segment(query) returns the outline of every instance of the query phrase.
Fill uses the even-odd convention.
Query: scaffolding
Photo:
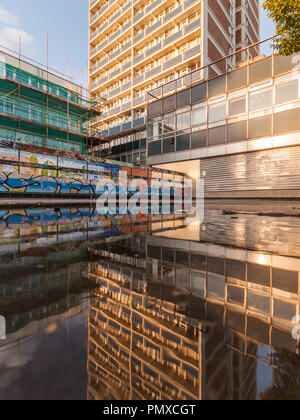
[[[90,120],[101,114],[100,104],[96,101],[91,101],[83,95],[83,88],[75,85],[64,77],[50,72],[48,66],[44,69],[24,60],[20,53],[17,58],[5,52],[0,52],[0,58],[3,53],[14,65],[0,60],[0,137],[2,145],[6,142],[28,144],[53,150],[83,153],[93,144],[98,143],[102,140],[90,132]],[[33,66],[37,73],[43,75],[40,77],[27,71],[29,66]],[[61,80],[61,84],[52,82],[54,78]],[[64,85],[72,84],[74,91]]]

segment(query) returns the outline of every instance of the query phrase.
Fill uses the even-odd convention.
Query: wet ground
[[[300,399],[300,366],[298,328],[300,277],[300,218],[275,212],[261,215],[239,211],[217,210],[209,207],[202,225],[192,224],[182,215],[121,217],[110,218],[100,217],[93,208],[31,209],[0,210],[0,399],[155,399],[162,400],[235,399]]]

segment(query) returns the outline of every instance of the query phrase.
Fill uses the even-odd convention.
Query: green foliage
[[[281,349],[276,351],[273,362],[274,364],[273,383],[271,387],[267,389],[259,396],[263,400],[283,400],[287,401],[298,400],[300,399],[300,356],[285,349]]]
[[[275,47],[281,55],[291,55],[300,51],[300,0],[264,0],[263,8],[267,10],[270,18],[275,21],[278,38],[275,44]]]

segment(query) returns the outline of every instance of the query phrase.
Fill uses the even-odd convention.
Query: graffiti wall
[[[12,261],[9,256],[18,255],[34,257],[35,258],[44,257],[55,252],[62,253],[71,251],[76,253],[77,248],[81,249],[87,247],[91,241],[96,241],[103,240],[103,238],[140,232],[147,232],[149,228],[150,216],[137,215],[132,217],[128,215],[122,216],[121,215],[112,217],[100,216],[95,208],[64,208],[60,209],[26,209],[0,210],[0,238],[2,243],[0,245],[0,279],[1,273],[6,273],[2,278],[7,278],[7,271],[10,266],[11,260],[14,267],[17,260],[13,257]],[[28,264],[32,265],[32,260],[28,258]],[[22,258],[22,263],[24,266],[24,261]]]
[[[38,175],[37,176],[26,174],[18,174],[14,173],[8,174],[3,171],[0,175],[0,193],[17,193],[40,194],[88,195],[94,195],[92,196],[103,194],[105,190],[105,185],[97,180],[83,180],[72,178],[66,178]]]
[[[89,179],[80,179],[80,177],[72,178],[68,178],[64,177],[64,173],[59,171],[59,177],[42,174],[40,169],[26,168],[24,173],[9,173],[4,172],[0,173],[0,193],[21,194],[40,194],[59,195],[98,196],[107,191],[113,192],[116,187],[116,193],[120,192],[124,193],[128,192],[133,193],[139,192],[148,193],[152,192],[153,195],[163,195],[165,192],[168,196],[169,190],[160,187],[151,189],[149,186],[145,191],[139,187],[127,189],[126,186],[119,186],[117,178],[104,175],[88,175]],[[172,189],[174,196],[180,197],[182,193],[182,188]],[[31,171],[27,174],[27,169]],[[31,174],[34,170],[34,175]]]
[[[140,214],[133,216],[127,215],[105,216],[99,215],[97,208],[62,208],[60,209],[26,209],[0,210],[0,239],[7,239],[35,234],[43,234],[60,232],[63,233],[70,231],[85,229],[89,229],[92,231],[95,229],[104,229],[103,232],[113,229],[114,233],[120,233],[120,226],[124,226],[129,225],[134,227],[135,224],[148,223],[152,217]],[[93,232],[88,235],[93,237]]]

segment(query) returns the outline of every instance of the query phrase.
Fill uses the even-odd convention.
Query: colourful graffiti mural
[[[92,196],[103,194],[105,190],[105,186],[101,182],[68,178],[63,178],[39,175],[41,176],[33,176],[13,173],[9,174],[2,172],[0,175],[0,193],[14,193],[43,194],[88,195],[94,195]]]
[[[102,228],[129,224],[146,222],[152,219],[150,216],[139,214],[135,216],[127,215],[104,216],[99,214],[96,208],[62,208],[58,210],[50,209],[34,209],[0,210],[0,231],[7,229],[19,228],[25,226],[30,226],[45,227],[69,225],[73,227],[79,227],[80,224],[84,223],[89,229],[102,227]]]
[[[34,176],[27,173],[23,174],[10,173],[10,174],[4,172],[0,173],[0,193],[21,194],[34,194],[57,195],[99,196],[107,191],[113,193],[113,191],[132,194],[140,192],[156,195],[168,194],[169,190],[161,187],[155,188],[148,187],[148,191],[139,187],[127,189],[126,186],[118,186],[118,178],[113,178],[103,175],[88,176],[92,179],[87,179],[65,178],[63,172],[58,172],[62,177],[47,176],[42,174],[35,174],[41,169],[34,169]],[[171,190],[173,191],[173,195],[177,197],[181,196],[182,192],[182,188],[176,188]],[[31,172],[33,168],[28,168]]]
[[[109,236],[139,232],[146,232],[153,217],[140,214],[133,216],[127,215],[105,216],[99,215],[96,208],[85,208],[79,208],[43,209],[39,208],[6,210],[0,210],[0,239],[5,241],[0,246],[0,256],[18,252],[24,252],[29,250],[61,246],[73,247],[74,242],[82,243],[93,240]],[[26,240],[29,236],[31,241]]]
[[[92,162],[53,155],[12,149],[0,147],[0,194],[33,194],[58,195],[99,196],[107,191],[111,193],[121,193],[131,195],[137,193],[160,195],[168,194],[168,188],[160,187],[156,188],[152,185],[152,181],[165,180],[183,181],[184,177],[182,174],[145,167],[139,168],[125,163],[109,161],[102,163]],[[121,172],[127,176],[127,180],[123,185],[119,185],[119,181]],[[183,188],[172,188],[172,195],[180,196]],[[136,186],[129,184],[135,180],[144,180],[143,188],[138,182]]]

